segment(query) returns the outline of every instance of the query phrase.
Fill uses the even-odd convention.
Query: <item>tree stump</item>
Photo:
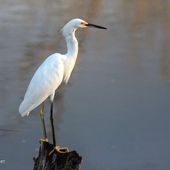
[[[63,153],[57,152],[56,150],[50,154],[49,154],[54,148],[55,147],[51,144],[47,142],[40,142],[39,154],[37,158],[33,158],[34,162],[34,170],[78,170],[80,169],[80,165],[82,160],[82,158],[76,151],[72,151],[66,152],[68,151],[63,151]]]

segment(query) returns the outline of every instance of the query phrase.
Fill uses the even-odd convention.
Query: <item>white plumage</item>
[[[48,97],[54,94],[56,92],[55,91],[61,83],[63,79],[64,73],[64,68],[65,56],[60,54],[57,54],[57,53],[48,57],[37,70],[34,75],[29,85],[25,95],[24,99],[19,108],[19,112],[20,112],[22,116],[28,115],[30,111],[37,107],[39,105]]]
[[[75,31],[79,28],[83,28],[89,26],[103,29],[107,29],[106,28],[92,24],[90,24],[83,20],[79,19],[73,19],[70,21],[63,27],[62,32],[65,38],[67,45],[67,53],[64,55],[57,53],[50,55],[40,66],[35,73],[27,89],[26,93],[22,102],[19,107],[19,111],[21,115],[22,116],[29,115],[29,114],[32,110],[38,106],[49,97],[51,97],[50,98],[52,102],[54,97],[56,89],[60,86],[60,84],[63,82],[67,83],[69,79],[75,64],[78,53],[78,42],[75,36]]]

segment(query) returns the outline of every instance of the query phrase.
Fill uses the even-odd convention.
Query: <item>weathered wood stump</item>
[[[50,154],[49,154],[54,148],[55,147],[51,144],[47,142],[40,142],[39,154],[37,158],[33,158],[34,160],[34,170],[79,170],[82,158],[76,151],[64,152],[63,150],[63,153],[57,152],[56,150]]]

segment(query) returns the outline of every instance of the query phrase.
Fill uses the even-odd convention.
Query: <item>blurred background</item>
[[[59,31],[68,20],[79,17],[90,22],[108,27],[108,31],[93,29],[87,29],[79,30],[76,35],[79,41],[79,54],[77,63],[68,85],[63,91],[56,95],[55,104],[55,124],[57,143],[63,146],[67,146],[71,149],[77,150],[83,156],[83,162],[81,170],[165,170],[170,168],[170,125],[169,121],[170,117],[170,8],[170,0],[163,1],[159,0],[90,0],[83,1],[75,0],[0,0],[0,98],[0,160],[5,160],[5,163],[1,161],[0,165],[0,169],[5,170],[17,169],[18,170],[29,170],[33,168],[33,162],[32,158],[38,154],[39,140],[42,136],[41,128],[38,109],[34,110],[29,117],[21,118],[18,112],[18,108],[30,80],[37,67],[42,63],[47,56],[55,52],[66,53],[66,45],[64,39]],[[48,135],[51,139],[49,119],[48,101],[46,104],[46,120],[48,128]]]

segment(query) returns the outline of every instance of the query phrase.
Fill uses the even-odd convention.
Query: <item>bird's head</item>
[[[62,30],[64,36],[70,35],[69,34],[74,32],[79,28],[84,28],[89,27],[101,29],[108,29],[106,28],[98,25],[92,24],[91,24],[81,19],[78,18],[74,19],[73,19],[69,21],[69,22],[65,24]]]

